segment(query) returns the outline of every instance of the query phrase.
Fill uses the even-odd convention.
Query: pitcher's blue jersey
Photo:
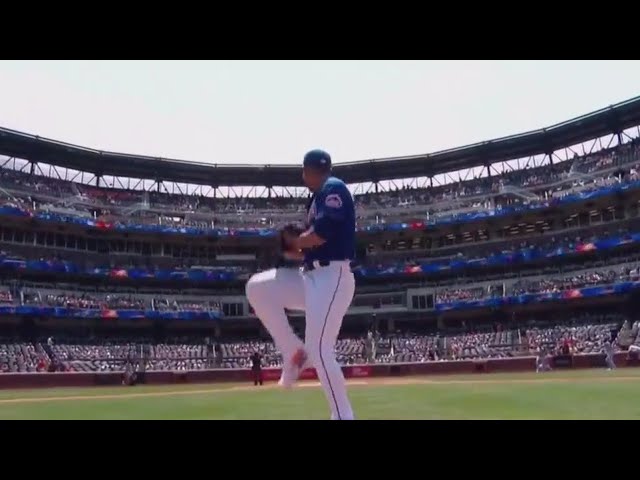
[[[308,210],[308,222],[318,236],[325,240],[324,244],[305,252],[305,262],[344,260],[352,260],[355,255],[355,210],[353,198],[344,182],[336,177],[329,177],[319,191],[315,193]]]

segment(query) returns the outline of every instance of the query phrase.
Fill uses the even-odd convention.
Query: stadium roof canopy
[[[562,123],[538,130],[429,154],[339,163],[334,166],[335,174],[349,183],[357,183],[427,176],[542,154],[548,154],[560,149],[640,125],[640,96],[626,101]],[[210,164],[101,151],[64,143],[7,129],[0,128],[0,154],[36,162],[40,162],[99,175],[170,181],[192,184],[219,186],[252,186],[258,183],[265,186],[301,186],[300,166],[284,165],[248,165]]]

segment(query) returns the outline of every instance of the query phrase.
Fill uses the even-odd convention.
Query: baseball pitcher
[[[332,420],[352,420],[354,416],[347,394],[344,377],[335,355],[335,345],[343,318],[353,298],[355,287],[355,280],[350,268],[350,262],[355,256],[355,211],[353,199],[344,182],[331,175],[331,156],[322,150],[312,150],[305,155],[303,163],[303,181],[313,194],[308,207],[306,229],[300,233],[288,228],[280,233],[287,258],[300,260],[302,268],[278,268],[253,275],[246,285],[246,295],[256,314],[270,333],[283,356],[283,366],[280,384],[286,388],[293,385],[303,369],[311,365],[315,368],[330,406]],[[284,309],[304,310],[306,314],[305,343],[293,332]]]

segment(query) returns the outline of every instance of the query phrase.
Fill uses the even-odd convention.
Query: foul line
[[[34,403],[60,401],[97,400],[122,399],[140,398],[161,397],[166,397],[186,395],[194,395],[235,391],[257,390],[257,387],[251,386],[235,386],[237,387],[203,389],[193,390],[180,390],[153,392],[127,393],[119,394],[81,395],[56,396],[44,397],[30,397],[6,399],[0,399],[0,405],[4,404],[21,403]],[[262,387],[262,389],[273,389],[276,385],[272,386]]]

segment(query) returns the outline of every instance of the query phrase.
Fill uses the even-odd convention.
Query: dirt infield
[[[360,379],[347,381],[350,387],[373,386],[444,385],[470,385],[533,384],[595,382],[619,382],[640,381],[640,376],[614,376],[610,377],[602,376],[595,377],[591,376],[580,377],[576,376],[556,376],[544,374],[537,378],[500,378],[496,379],[482,378],[455,379],[449,378],[431,378],[417,377]],[[161,397],[216,394],[228,392],[269,390],[280,388],[276,383],[260,387],[256,387],[252,385],[240,385],[224,387],[173,390],[169,389],[162,391],[148,392],[75,395],[27,396],[16,398],[0,399],[0,405],[52,402],[94,400],[110,400]],[[296,388],[318,388],[321,384],[316,381],[300,382]]]

